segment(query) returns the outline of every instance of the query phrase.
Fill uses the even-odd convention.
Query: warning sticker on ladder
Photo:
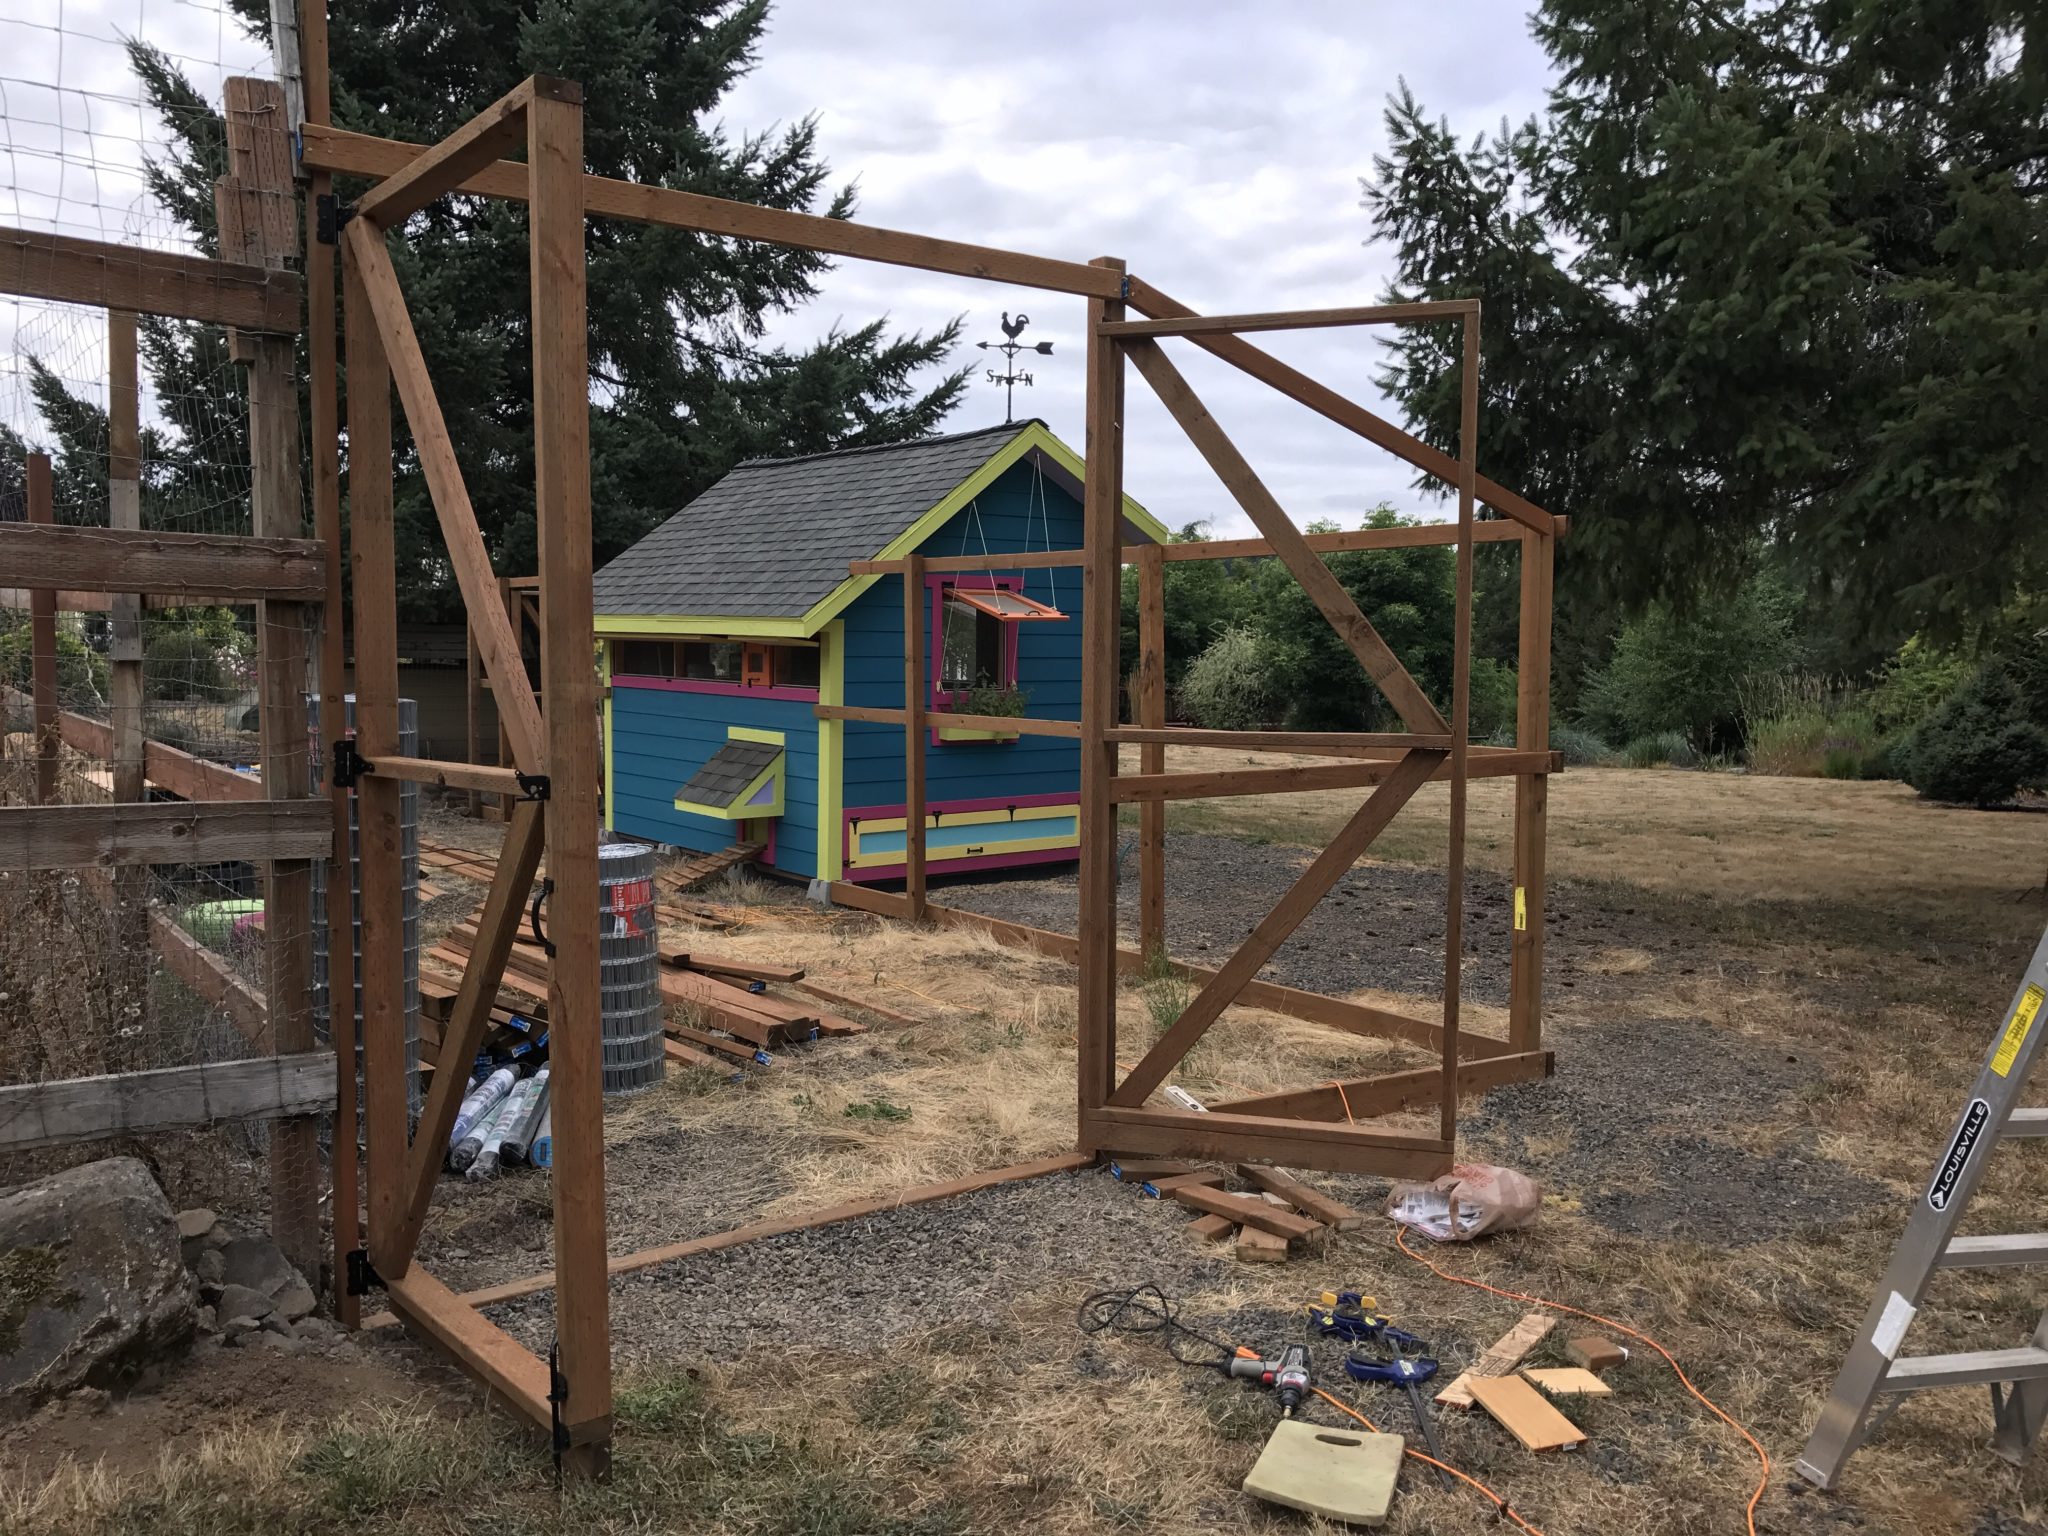
[[[2007,1076],[2040,1011],[2045,998],[2041,986],[2030,984],[2024,989],[1992,1059],[1992,1070],[2001,1077]]]
[[[1903,1296],[1895,1291],[1890,1296],[1873,1331],[1872,1342],[1887,1361],[1895,1359],[1906,1332],[1918,1309]]]

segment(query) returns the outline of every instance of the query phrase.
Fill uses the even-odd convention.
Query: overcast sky
[[[1547,63],[1528,35],[1523,0],[1290,0],[1144,0],[1116,8],[1054,0],[1008,5],[776,0],[757,70],[725,102],[722,116],[734,137],[818,113],[821,147],[839,180],[857,182],[863,222],[1076,260],[1109,254],[1195,309],[1212,312],[1373,302],[1387,285],[1387,257],[1370,246],[1358,182],[1384,144],[1383,102],[1404,76],[1426,107],[1468,134],[1540,108]],[[118,52],[118,33],[140,34],[166,47],[216,100],[219,78],[261,60],[212,0],[32,0],[0,17],[0,222],[160,243],[166,233],[141,204],[135,166],[160,129],[146,119]],[[788,342],[886,315],[900,329],[927,329],[963,315],[975,380],[949,428],[1000,421],[1003,391],[982,378],[1002,312],[1030,314],[1029,340],[1052,340],[1055,355],[1031,360],[1036,385],[1018,391],[1018,415],[1042,415],[1074,447],[1082,447],[1083,300],[854,261],[827,276],[819,299],[775,328]],[[1331,516],[1350,524],[1382,499],[1421,516],[1445,516],[1446,505],[1415,490],[1407,466],[1180,342],[1167,344],[1196,388],[1297,521]],[[1135,373],[1128,384],[1126,487],[1169,525],[1204,519],[1225,535],[1250,528]],[[1376,345],[1367,331],[1270,335],[1260,343],[1325,382],[1397,417],[1372,386]],[[13,358],[0,360],[0,418],[21,404]],[[10,350],[11,315],[0,314],[0,359]],[[89,369],[95,341],[66,337]]]

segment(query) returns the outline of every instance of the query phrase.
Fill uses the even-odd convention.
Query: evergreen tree
[[[1463,143],[1403,90],[1389,104],[1390,147],[1364,191],[1377,234],[1395,247],[1398,297],[1480,296],[1484,302],[1482,467],[1575,522],[1559,590],[1630,603],[1732,590],[1774,548],[1818,596],[1856,611],[1881,645],[1924,625],[1941,634],[1972,631],[2048,568],[2048,352],[2048,36],[2038,12],[2008,0],[1708,0],[1644,6],[1617,0],[1543,0],[1532,23],[1558,74],[1543,118]],[[1429,441],[1454,447],[1459,384],[1452,332],[1417,326],[1398,337],[1382,381]]]
[[[937,375],[957,340],[957,321],[932,334],[891,334],[883,320],[839,330],[801,350],[765,342],[769,322],[809,300],[829,262],[816,253],[597,218],[588,224],[593,526],[600,564],[647,532],[745,457],[822,450],[928,436],[963,394],[965,370]],[[840,218],[855,212],[851,188],[831,189],[811,118],[775,133],[731,138],[713,117],[723,96],[756,62],[768,0],[475,0],[455,8],[354,0],[329,18],[336,125],[421,143],[438,140],[532,73],[573,77],[585,86],[585,161],[593,173]],[[391,251],[487,543],[501,572],[535,569],[527,221],[523,205],[451,196],[411,217]],[[205,448],[216,464],[244,441],[242,380],[218,361],[219,331],[159,322],[144,334],[145,361],[164,396],[192,414],[161,442],[166,482],[176,480],[177,454]],[[169,58],[137,41],[130,61],[174,136],[170,153],[148,169],[151,193],[193,231],[201,251],[215,250],[212,182],[226,171],[222,122]],[[397,514],[400,613],[419,620],[459,618],[462,609],[400,415]],[[83,461],[91,407],[48,400],[45,419]],[[268,0],[232,0],[252,33],[267,34]]]

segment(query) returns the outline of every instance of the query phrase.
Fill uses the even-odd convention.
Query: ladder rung
[[[2048,1136],[2048,1108],[2020,1108],[2011,1111],[2004,1128],[2002,1134],[2011,1137],[2037,1137]]]
[[[1961,1236],[1951,1239],[1947,1249],[1935,1260],[1938,1268],[1997,1267],[2048,1263],[2048,1233],[2020,1233],[1999,1235]]]
[[[2032,1345],[2012,1348],[1904,1358],[1893,1362],[1882,1383],[1882,1391],[1906,1391],[1968,1384],[2001,1383],[2048,1378],[2048,1349]]]

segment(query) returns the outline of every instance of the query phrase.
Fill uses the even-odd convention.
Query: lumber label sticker
[[[1916,1314],[1916,1307],[1901,1294],[1895,1291],[1889,1297],[1873,1330],[1872,1342],[1887,1361],[1895,1359],[1908,1327]]]
[[[1516,932],[1527,931],[1527,905],[1525,888],[1519,885],[1514,890],[1514,928]]]
[[[1946,1208],[1964,1171],[1982,1139],[1984,1129],[1989,1120],[1990,1108],[1986,1100],[1978,1097],[1970,1102],[1936,1174],[1927,1196],[1928,1205],[1938,1211]]]
[[[1991,1062],[1992,1070],[2001,1077],[2007,1076],[2042,1007],[2045,993],[2039,985],[2030,984],[2024,989]]]

